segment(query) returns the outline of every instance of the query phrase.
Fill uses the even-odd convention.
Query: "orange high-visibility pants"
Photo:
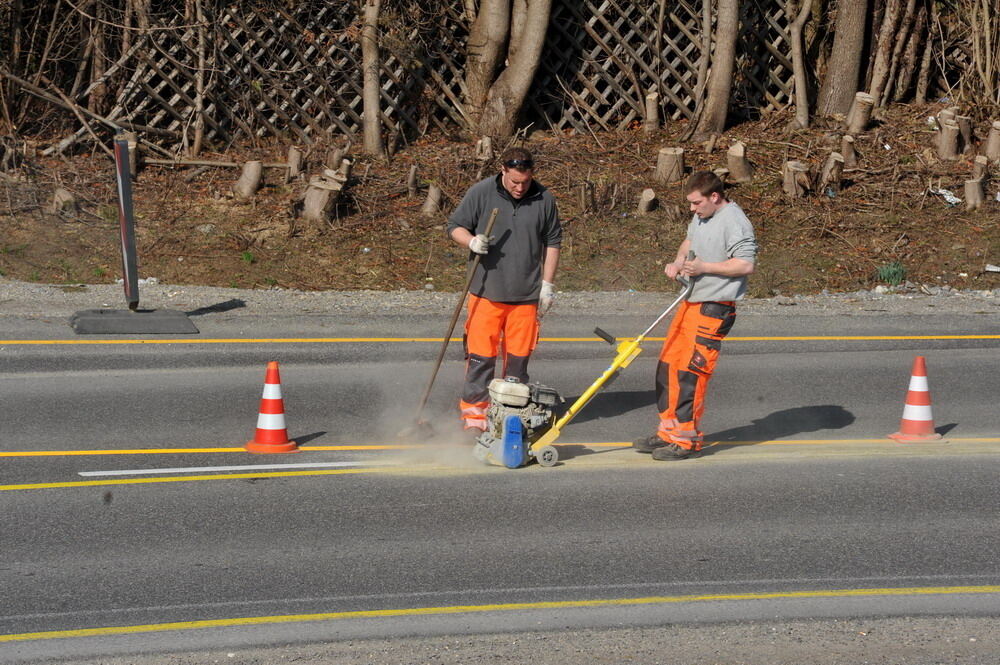
[[[704,410],[705,394],[719,355],[723,338],[728,334],[735,320],[735,304],[731,302],[682,302],[672,321],[659,357],[656,376],[656,392],[660,421],[658,432],[660,438],[688,449],[700,450],[703,436],[698,425]]]
[[[503,354],[503,376],[513,376],[525,383],[529,381],[527,370],[529,358],[537,344],[539,329],[537,317],[537,303],[501,303],[470,295],[465,326],[464,342],[466,362],[465,382],[459,406],[465,427],[486,428],[486,412],[489,402],[488,385],[494,377],[498,355]]]

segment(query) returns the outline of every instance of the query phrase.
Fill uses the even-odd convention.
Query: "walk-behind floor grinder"
[[[512,377],[494,380],[489,384],[490,406],[487,412],[487,427],[475,444],[474,455],[481,461],[513,468],[524,466],[534,459],[542,466],[554,466],[558,460],[558,450],[552,445],[560,435],[561,431],[591,400],[604,387],[608,384],[642,352],[641,345],[647,335],[669,315],[691,292],[694,283],[685,279],[683,290],[675,300],[645,331],[635,338],[619,341],[598,327],[593,332],[612,345],[618,344],[616,354],[611,364],[557,420],[554,408],[564,401],[556,390],[536,383],[525,384]],[[691,252],[689,259],[695,258]]]

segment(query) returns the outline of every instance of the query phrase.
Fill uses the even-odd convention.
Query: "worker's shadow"
[[[705,436],[706,446],[701,454],[709,455],[727,448],[795,436],[814,431],[841,429],[850,425],[855,421],[855,416],[840,405],[811,405],[775,411],[759,419],[753,420],[751,424],[716,432]],[[580,415],[573,419],[576,424],[617,416],[639,408],[646,408],[655,402],[654,390],[604,393],[597,395]],[[574,451],[577,455],[586,454],[582,451]],[[566,403],[571,405],[569,398]]]
[[[702,455],[709,455],[729,448],[800,435],[804,433],[823,430],[841,429],[850,425],[855,421],[855,416],[840,405],[814,405],[791,408],[773,412],[762,418],[753,420],[752,424],[728,429],[705,436],[706,446],[703,450]]]

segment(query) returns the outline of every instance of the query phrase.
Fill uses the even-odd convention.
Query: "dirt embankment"
[[[669,288],[662,274],[663,260],[671,258],[688,219],[679,182],[662,186],[652,179],[658,148],[682,144],[688,169],[725,167],[727,146],[742,140],[756,169],[754,180],[729,190],[754,221],[761,249],[758,273],[752,278],[751,295],[759,297],[866,289],[901,278],[930,286],[950,285],[963,290],[1000,288],[1000,274],[984,271],[987,263],[1000,264],[1000,204],[995,199],[997,184],[988,184],[986,207],[970,212],[929,190],[946,189],[963,198],[963,182],[971,176],[972,154],[952,162],[938,161],[927,119],[937,108],[897,106],[856,142],[860,166],[844,173],[844,188],[790,201],[781,191],[781,165],[794,158],[817,168],[841,144],[837,130],[820,128],[788,134],[784,130],[790,117],[782,112],[729,130],[708,154],[702,145],[676,142],[685,125],[676,122],[653,136],[637,132],[577,135],[534,132],[526,143],[537,154],[539,180],[555,192],[566,228],[558,287],[563,290],[652,291]],[[387,162],[357,156],[350,184],[334,219],[324,224],[302,222],[291,213],[304,183],[284,184],[269,170],[264,187],[250,203],[235,203],[227,194],[238,175],[235,169],[146,167],[134,185],[141,275],[174,284],[197,284],[240,288],[457,290],[462,280],[466,253],[445,239],[443,218],[480,174],[493,172],[475,160],[473,146],[439,137],[408,145]],[[29,158],[20,172],[0,179],[0,273],[12,278],[45,283],[110,283],[120,276],[113,172],[109,160],[100,151],[61,159]],[[419,214],[424,194],[408,199],[405,182],[414,163],[423,184],[437,182],[445,192],[445,213],[432,219]],[[286,146],[269,146],[202,156],[207,159],[282,161]],[[77,214],[52,215],[42,212],[57,184],[77,194],[82,206]],[[636,215],[637,197],[648,186],[657,192],[661,205],[650,215]],[[312,147],[313,167],[329,146]]]

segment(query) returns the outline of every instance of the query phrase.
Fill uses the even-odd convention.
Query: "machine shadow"
[[[574,423],[582,423],[625,414],[633,410],[645,407],[656,402],[655,390],[637,390],[639,391],[599,392],[578,415],[572,419]],[[580,396],[575,396],[566,400],[559,412],[560,417]]]
[[[701,455],[709,455],[728,448],[792,436],[814,431],[845,428],[855,422],[855,416],[840,405],[812,405],[776,411],[760,419],[753,420],[752,424],[725,430],[705,436],[706,445]]]

